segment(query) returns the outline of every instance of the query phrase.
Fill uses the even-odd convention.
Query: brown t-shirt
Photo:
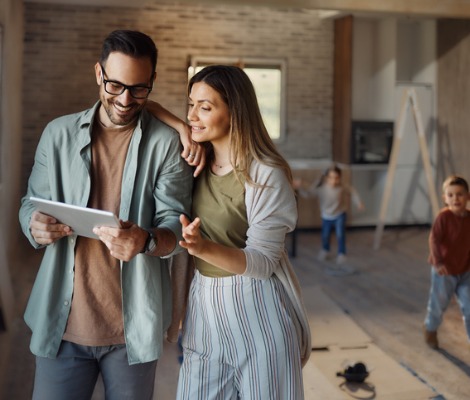
[[[435,221],[432,228],[429,239],[430,253],[428,260],[430,264],[435,265],[443,264],[451,275],[456,275],[461,274],[470,270],[470,212],[467,212],[465,216],[458,216],[446,208],[440,212]]]
[[[92,346],[102,346],[125,343],[122,310],[122,303],[120,269],[119,260],[111,256],[107,247],[101,241],[78,236],[75,251],[75,263],[74,290],[71,309],[63,339],[69,341],[83,345]],[[91,190],[88,207],[111,211],[119,215],[121,192],[121,185],[123,170],[130,141],[135,127],[129,127],[113,129],[106,128],[96,120],[93,127],[92,142]]]

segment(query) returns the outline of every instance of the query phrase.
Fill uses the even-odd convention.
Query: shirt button
[[[70,301],[65,300],[64,302],[64,306],[68,306],[69,302]]]

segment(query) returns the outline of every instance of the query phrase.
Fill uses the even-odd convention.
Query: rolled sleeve
[[[156,213],[154,223],[155,227],[168,229],[173,232],[176,238],[176,246],[173,252],[164,257],[166,258],[178,253],[182,250],[178,243],[182,238],[182,232],[181,225],[179,218],[181,214],[189,215],[190,211],[192,187],[193,181],[192,172],[182,159],[177,161],[179,162],[170,164],[159,176],[155,190],[154,195],[156,203]]]

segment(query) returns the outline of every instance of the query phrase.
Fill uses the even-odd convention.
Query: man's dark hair
[[[157,70],[156,69],[158,54],[157,48],[153,40],[147,35],[139,31],[125,30],[115,30],[108,35],[103,44],[100,61],[100,63],[104,65],[110,53],[115,52],[119,52],[134,58],[149,58],[152,64],[153,71]]]

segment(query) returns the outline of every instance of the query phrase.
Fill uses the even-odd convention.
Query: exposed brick
[[[318,12],[312,10],[221,5],[156,4],[142,8],[121,8],[25,3],[24,110],[23,187],[30,172],[36,144],[47,122],[58,116],[75,112],[90,107],[98,99],[98,88],[95,81],[93,66],[99,57],[102,41],[110,31],[121,28],[142,30],[154,39],[159,49],[158,73],[157,84],[151,96],[183,119],[186,113],[186,90],[188,61],[190,56],[278,58],[287,60],[287,139],[277,146],[287,158],[330,158],[331,150],[333,37],[332,21],[319,19]]]

